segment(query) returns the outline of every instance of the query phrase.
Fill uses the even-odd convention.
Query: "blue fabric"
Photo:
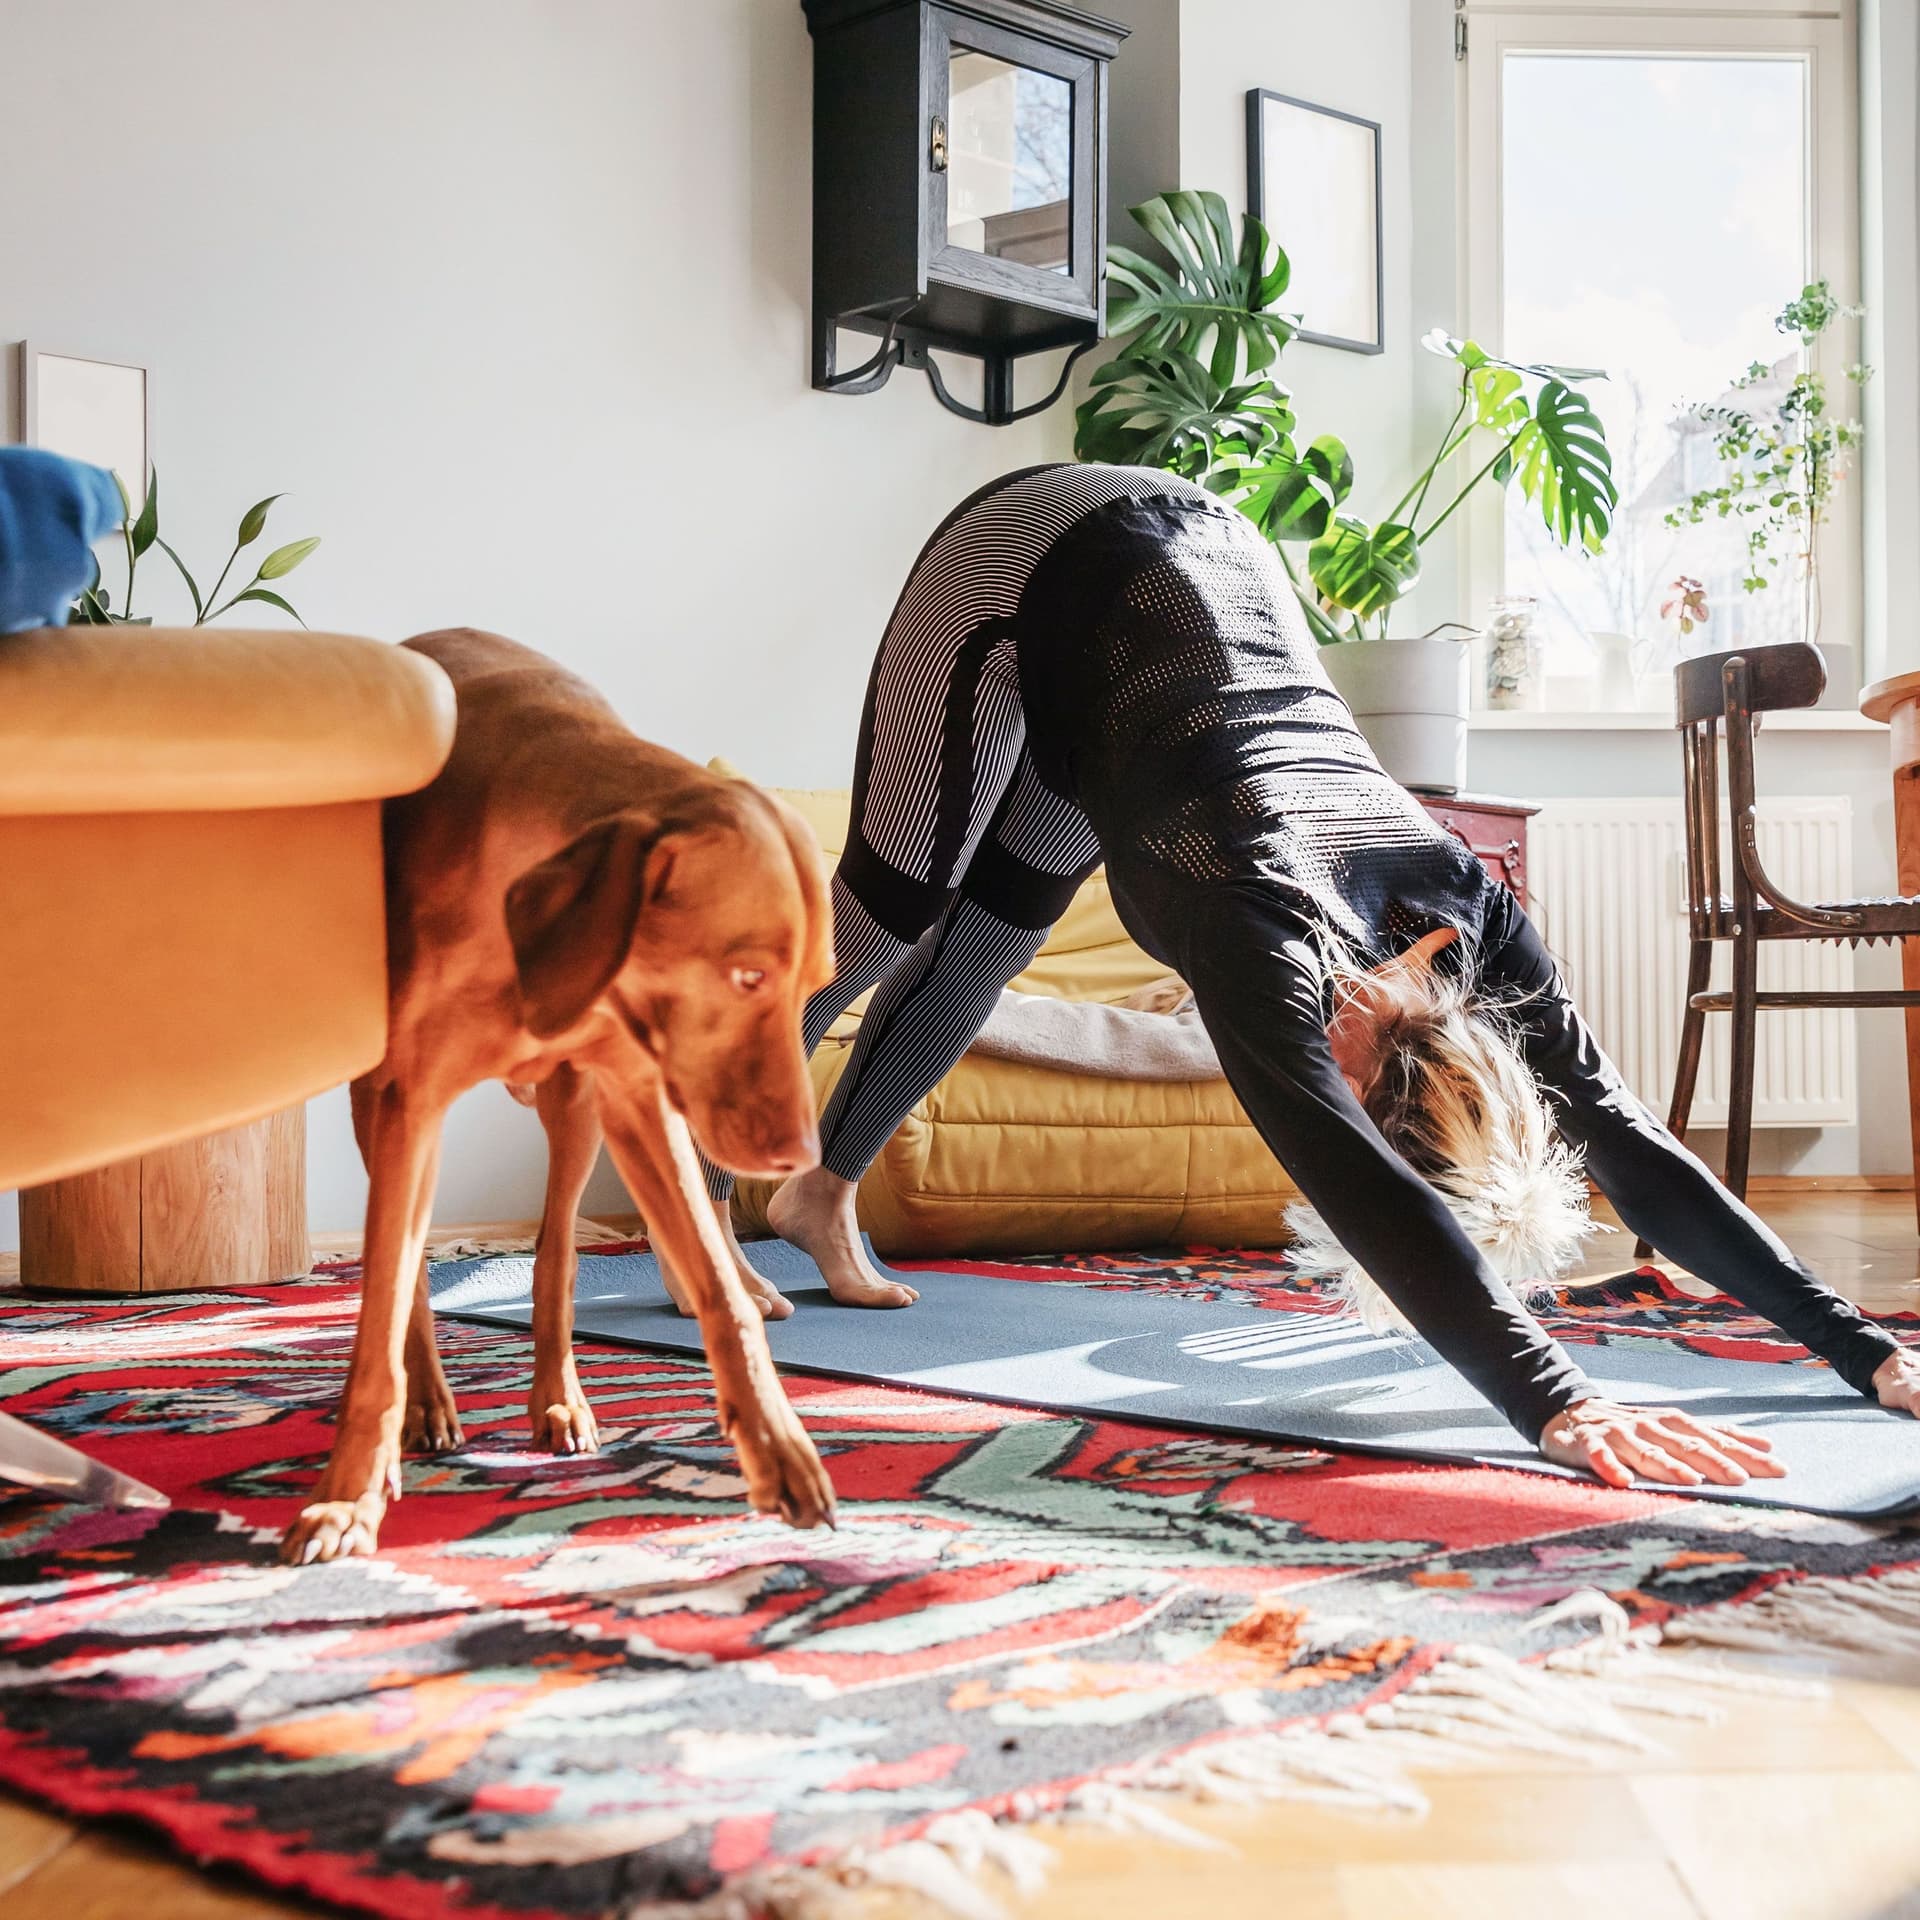
[[[809,1257],[781,1241],[757,1241],[753,1261],[794,1302],[794,1314],[765,1328],[776,1364],[804,1371],[1056,1410],[1433,1461],[1483,1463],[1572,1478],[1529,1448],[1459,1374],[1420,1341],[1369,1336],[1353,1319],[1156,1294],[921,1270],[903,1275],[921,1294],[906,1311],[866,1311],[835,1306]],[[1738,1488],[1661,1488],[1670,1494],[1852,1518],[1888,1518],[1920,1512],[1920,1422],[1873,1407],[1823,1366],[1734,1360],[1697,1353],[1676,1342],[1631,1339],[1581,1348],[1586,1373],[1601,1390],[1629,1402],[1678,1406],[1700,1417],[1732,1420],[1768,1435],[1789,1476]],[[576,1330],[582,1338],[700,1353],[699,1329],[668,1301],[650,1252],[583,1258],[576,1288]],[[531,1257],[496,1256],[436,1264],[429,1270],[433,1311],[453,1318],[525,1329],[531,1324]]]
[[[95,542],[122,523],[124,510],[119,490],[109,471],[36,448],[0,447],[0,634],[66,624],[70,605],[92,578],[91,550]]]

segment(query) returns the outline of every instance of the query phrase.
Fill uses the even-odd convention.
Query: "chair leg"
[[[1915,1182],[1916,1221],[1920,1223],[1920,1007],[1908,1007],[1904,1013],[1910,1119],[1910,1134]],[[1903,984],[1908,990],[1920,990],[1920,938],[1908,938],[1901,941]]]
[[[1706,1013],[1690,1004],[1695,996],[1709,989],[1713,948],[1711,941],[1697,940],[1690,943],[1683,1023],[1667,1126],[1676,1139],[1684,1141],[1692,1108],[1703,1046]],[[1645,1262],[1655,1251],[1644,1238],[1637,1240],[1633,1254],[1636,1262]]]
[[[1724,1184],[1736,1199],[1744,1200],[1748,1178],[1756,1057],[1757,937],[1748,929],[1733,941],[1732,1024],[1729,1101]]]

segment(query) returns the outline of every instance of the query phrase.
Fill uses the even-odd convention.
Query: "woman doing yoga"
[[[1134,940],[1187,982],[1238,1100],[1346,1256],[1390,1306],[1546,1454],[1612,1482],[1729,1483],[1780,1472],[1764,1440],[1680,1414],[1607,1402],[1513,1296],[1475,1238],[1539,1265],[1580,1211],[1582,1166],[1635,1232],[1826,1359],[1842,1379],[1891,1408],[1920,1411],[1920,1364],[1816,1278],[1638,1103],[1581,1022],[1540,939],[1513,897],[1385,775],[1325,676],[1276,555],[1245,517],[1186,481],[1147,470],[1076,465],[1029,469],[984,488],[947,518],[916,563],[879,649],[860,730],[849,839],[833,886],[839,974],[806,1010],[809,1049],[861,991],[878,989],[823,1120],[823,1164],[774,1196],[771,1224],[814,1256],[839,1300],[898,1307],[915,1294],[871,1269],[854,1224],[855,1183],[912,1107],[957,1060],[1088,874],[1104,859],[1115,905]],[[766,1312],[791,1310],[755,1275]]]

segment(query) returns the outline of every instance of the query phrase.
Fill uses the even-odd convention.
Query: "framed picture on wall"
[[[22,442],[113,470],[120,475],[136,513],[143,503],[149,466],[148,374],[146,368],[44,350],[28,341],[19,350],[19,412]]]
[[[1384,350],[1381,128],[1376,122],[1269,90],[1253,89],[1247,94],[1248,206],[1288,257],[1292,271],[1286,302],[1303,315],[1302,341],[1373,355]]]

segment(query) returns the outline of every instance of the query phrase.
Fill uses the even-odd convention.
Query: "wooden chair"
[[[1767,875],[1759,856],[1755,820],[1754,738],[1756,713],[1814,706],[1826,684],[1825,660],[1810,644],[1792,644],[1715,654],[1684,661],[1675,669],[1676,723],[1682,739],[1686,836],[1686,882],[1690,940],[1686,1009],[1669,1118],[1670,1131],[1684,1139],[1695,1090],[1707,1013],[1728,1012],[1733,1018],[1725,1184],[1737,1198],[1745,1196],[1750,1154],[1757,1012],[1779,1009],[1843,1008],[1920,1008],[1920,991],[1897,990],[1760,992],[1756,985],[1759,944],[1776,940],[1867,940],[1920,937],[1920,899],[1898,897],[1805,903],[1790,897]],[[1732,991],[1708,991],[1714,945],[1732,944]],[[1723,891],[1720,761],[1724,750],[1731,855],[1730,891]]]

